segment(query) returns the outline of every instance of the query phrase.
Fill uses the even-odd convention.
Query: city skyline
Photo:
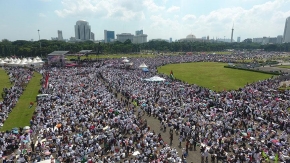
[[[119,1],[109,0],[105,1],[97,0],[34,0],[26,1],[11,0],[9,1],[0,1],[0,14],[4,16],[0,20],[0,39],[7,39],[12,41],[19,40],[38,40],[38,28],[42,39],[50,40],[57,30],[61,30],[63,34],[63,39],[68,39],[75,36],[74,26],[76,21],[81,20],[86,20],[90,25],[96,41],[104,39],[104,30],[109,29],[118,33],[133,33],[138,29],[145,30],[149,40],[157,38],[167,39],[170,37],[176,40],[183,38],[189,34],[193,34],[197,37],[209,36],[209,38],[231,38],[231,31],[233,23],[235,24],[234,31],[234,38],[241,35],[241,38],[269,37],[275,37],[279,35],[283,35],[286,18],[290,16],[290,0],[258,0],[254,1],[246,0],[234,0],[230,1],[224,0],[217,1],[205,0],[198,1],[188,0],[173,1],[167,0],[142,0],[138,1],[130,0]],[[27,10],[32,7],[34,10]]]

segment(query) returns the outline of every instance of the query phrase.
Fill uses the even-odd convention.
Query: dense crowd
[[[93,64],[86,67],[68,68],[53,68],[42,70],[50,73],[48,88],[42,88],[42,92],[50,95],[37,101],[36,111],[30,122],[31,133],[21,129],[16,133],[12,131],[3,133],[0,140],[2,155],[7,156],[6,146],[13,149],[28,149],[28,151],[20,150],[17,154],[18,162],[37,162],[44,159],[50,159],[56,162],[117,162],[121,161],[127,163],[140,162],[186,162],[186,158],[191,152],[195,152],[196,147],[200,146],[201,161],[216,161],[221,160],[229,162],[260,162],[268,159],[286,161],[289,157],[290,148],[288,142],[288,136],[290,129],[288,108],[290,104],[289,91],[282,92],[278,91],[279,83],[286,78],[273,78],[247,85],[237,90],[217,92],[195,85],[191,85],[166,77],[165,82],[147,82],[142,79],[156,75],[158,66],[170,63],[211,61],[220,62],[233,62],[238,56],[208,55],[198,55],[192,56],[186,55],[184,56],[162,56],[158,58],[135,58],[130,60],[137,66],[144,62],[149,66],[150,72],[145,73],[136,67],[132,70],[120,69],[117,65],[122,62],[119,58],[106,61],[104,65]],[[19,83],[28,82],[34,72],[24,69],[14,68],[7,70],[13,83],[17,83],[5,95],[16,103],[24,87],[17,87]],[[180,144],[186,141],[186,148],[179,153],[156,131],[152,130],[147,124],[147,119],[142,118],[144,113],[159,120],[161,130],[168,129],[171,141],[176,141]],[[1,103],[2,113],[8,115],[11,102],[5,102],[7,98]],[[270,57],[272,55],[256,53],[248,56]],[[246,58],[248,54],[241,53],[237,58]],[[16,156],[12,155],[7,160],[13,160]],[[179,135],[173,140],[173,134]],[[107,64],[113,64],[113,67],[108,67]]]

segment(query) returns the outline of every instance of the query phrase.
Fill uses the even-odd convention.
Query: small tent
[[[141,68],[147,68],[148,67],[144,62],[138,67]]]

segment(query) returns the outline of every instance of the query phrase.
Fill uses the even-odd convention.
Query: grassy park
[[[6,73],[4,69],[1,68],[0,71],[0,82],[1,80],[0,85],[0,95],[1,95],[2,95],[3,91],[3,88],[9,88],[13,85],[10,83],[9,77]],[[1,101],[4,99],[0,96],[0,101]]]
[[[178,79],[186,82],[190,84],[196,84],[216,91],[231,90],[237,89],[242,87],[248,83],[255,82],[259,80],[263,80],[272,77],[272,75],[255,72],[225,68],[223,67],[228,64],[221,63],[205,62],[196,62],[194,63],[171,64],[163,66],[158,68],[158,72],[169,75],[171,70],[173,71],[174,77]]]
[[[37,95],[40,88],[40,79],[42,78],[41,74],[35,72],[34,75],[29,82],[23,93],[19,99],[18,102],[15,107],[9,115],[8,119],[5,121],[4,126],[0,129],[3,131],[10,130],[15,127],[23,127],[29,125],[29,122],[35,110],[36,104],[35,100]],[[29,108],[29,104],[30,102],[34,102],[34,106],[31,108]]]

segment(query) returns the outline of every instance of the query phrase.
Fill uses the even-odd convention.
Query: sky
[[[189,34],[193,34],[198,38],[208,36],[211,38],[231,38],[231,28],[234,27],[234,41],[239,36],[243,39],[247,38],[264,37],[275,37],[283,34],[286,18],[290,16],[290,0],[0,0],[0,40],[7,39],[11,41],[20,40],[38,40],[38,28],[40,31],[40,38],[49,40],[53,37],[57,37],[57,30],[62,30],[64,39],[68,39],[75,36],[74,31],[74,26],[77,20],[87,20],[91,26],[91,31],[95,33],[95,40],[100,40],[104,39],[104,30],[110,30],[115,31],[115,34],[126,33],[130,33],[134,34],[136,30],[143,29],[144,33],[148,35],[147,40],[160,38],[177,40],[185,37]]]

